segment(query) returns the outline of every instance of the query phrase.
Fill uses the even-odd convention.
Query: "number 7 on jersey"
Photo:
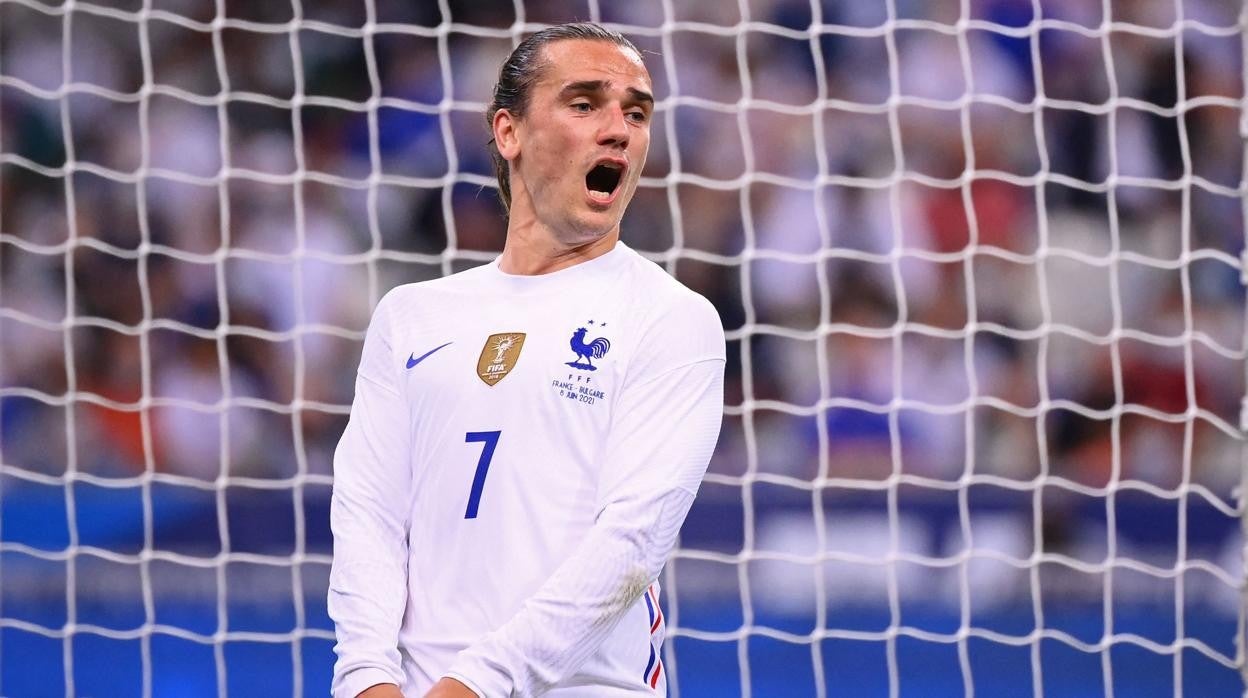
[[[464,443],[474,443],[479,442],[484,443],[476,469],[465,514],[465,519],[476,519],[485,480],[501,431],[489,431],[487,432],[467,432]]]

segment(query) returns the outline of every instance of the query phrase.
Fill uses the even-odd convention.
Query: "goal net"
[[[328,690],[334,632],[324,607],[331,551],[328,520],[332,451],[345,423],[368,312],[388,288],[481,265],[501,251],[506,222],[495,199],[482,113],[501,61],[523,35],[555,22],[594,19],[626,34],[644,51],[658,98],[650,156],[622,238],[716,304],[729,334],[726,415],[719,448],[661,584],[669,634],[663,656],[672,695],[1230,695],[1244,692],[1243,429],[1245,386],[1245,13],[1232,0],[873,2],[783,0],[602,2],[595,0],[276,2],[165,0],[0,0],[0,695],[322,695]]]

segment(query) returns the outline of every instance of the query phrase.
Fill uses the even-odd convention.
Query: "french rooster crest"
[[[604,337],[599,337],[587,342],[586,341],[588,331],[587,327],[579,327],[572,335],[570,341],[570,347],[577,356],[577,361],[567,362],[568,366],[582,370],[594,371],[598,368],[592,364],[592,359],[600,359],[610,350],[610,341]],[[588,324],[593,324],[592,319]]]

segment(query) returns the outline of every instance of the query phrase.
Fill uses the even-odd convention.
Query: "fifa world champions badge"
[[[497,333],[488,337],[479,357],[476,370],[478,377],[489,386],[495,385],[510,373],[518,361],[525,339],[525,333]]]

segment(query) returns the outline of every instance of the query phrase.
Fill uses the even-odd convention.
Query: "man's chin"
[[[585,205],[579,208],[575,213],[577,229],[594,238],[602,236],[618,230],[624,213],[632,197],[631,191],[622,191],[608,204],[600,204],[587,198]]]

